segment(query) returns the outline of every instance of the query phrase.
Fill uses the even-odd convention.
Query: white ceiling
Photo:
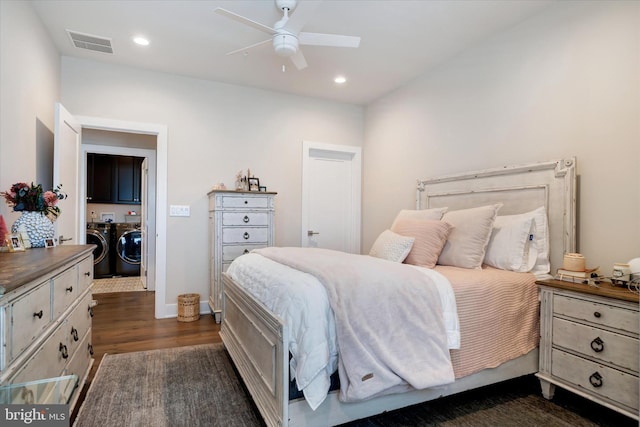
[[[33,0],[34,7],[62,55],[136,67],[192,77],[356,104],[366,104],[404,84],[483,39],[516,25],[546,7],[555,0],[324,0],[304,27],[303,31],[361,36],[361,43],[358,49],[308,46],[302,47],[309,66],[300,72],[285,58],[277,57],[269,43],[251,50],[246,54],[225,55],[230,51],[267,39],[267,35],[213,12],[219,6],[271,27],[282,16],[273,0],[125,1],[83,1]],[[71,43],[66,29],[112,39],[113,55],[76,48]],[[139,33],[152,41],[148,47],[135,46],[131,38]],[[332,82],[336,74],[344,74],[349,81],[341,87]]]

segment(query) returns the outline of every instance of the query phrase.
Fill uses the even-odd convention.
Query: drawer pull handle
[[[250,219],[246,214],[243,219],[244,224],[245,223],[249,223]]]
[[[68,357],[68,351],[66,345],[65,345],[62,343],[60,343],[59,350],[60,351],[63,358],[63,359],[67,359]]]
[[[21,393],[21,397],[25,404],[34,404],[34,395],[33,390],[23,387]]]
[[[246,248],[243,252],[243,254],[248,254],[249,252],[248,248],[247,250]]]
[[[71,292],[73,291],[73,287],[71,286],[65,289],[67,292]]]
[[[71,329],[71,336],[73,337],[74,341],[78,341],[79,340],[78,331],[73,326]]]
[[[591,345],[592,350],[598,353],[603,351],[604,349],[604,343],[599,336],[592,341],[590,345]]]
[[[39,317],[37,318],[42,319],[43,315],[43,310],[41,310],[38,312],[33,313],[33,317]]]
[[[248,232],[246,232],[243,234],[243,238],[246,240],[250,238],[250,236]]]
[[[244,200],[244,204],[248,204],[248,200]]]
[[[89,277],[91,274],[91,272],[87,272],[83,274],[86,276]]]
[[[601,313],[599,312],[594,312],[594,317],[599,318],[601,317]]]
[[[88,351],[92,356],[94,355],[94,351],[91,343],[89,343],[88,346]]]
[[[602,387],[603,383],[603,378],[598,372],[594,372],[589,378],[589,380],[592,386],[596,388]]]
[[[90,305],[88,308],[88,312],[90,316],[90,317],[94,317],[94,314],[93,309]]]

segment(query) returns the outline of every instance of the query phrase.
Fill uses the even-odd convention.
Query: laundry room
[[[148,232],[154,217],[149,215],[149,208],[155,209],[154,196],[155,176],[149,177],[149,160],[155,161],[156,137],[149,135],[90,129],[83,129],[82,146],[85,153],[86,189],[86,243],[96,245],[94,252],[94,293],[154,290],[153,281],[148,280],[149,252]]]

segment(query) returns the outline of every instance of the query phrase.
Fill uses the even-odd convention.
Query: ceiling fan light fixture
[[[273,44],[275,52],[280,56],[285,57],[289,57],[294,55],[298,50],[299,45],[298,38],[291,34],[278,34],[273,37]]]

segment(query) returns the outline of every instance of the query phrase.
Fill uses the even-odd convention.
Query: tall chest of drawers
[[[277,193],[271,192],[243,192],[214,190],[208,194],[209,198],[209,238],[210,270],[210,289],[209,306],[217,322],[220,322],[223,309],[223,291],[222,274],[235,258],[252,250],[274,245],[274,216],[275,212],[274,199]]]
[[[0,284],[5,292],[0,299],[0,386],[14,386],[12,395],[5,394],[3,398],[13,403],[69,403],[73,409],[93,362],[91,345],[93,262],[93,245],[62,245],[51,249],[30,249],[24,252],[0,253]],[[79,382],[65,382],[66,386],[53,391],[52,387],[28,383],[51,379],[75,374]],[[44,383],[52,385],[55,381]]]
[[[622,287],[614,287],[607,283],[601,283],[598,288],[579,283],[572,283],[554,280],[539,281],[541,306],[541,334],[538,378],[541,382],[543,395],[549,399],[553,397],[555,386],[559,386],[635,419],[639,419],[639,357],[640,353],[639,334],[640,329],[638,295]]]

